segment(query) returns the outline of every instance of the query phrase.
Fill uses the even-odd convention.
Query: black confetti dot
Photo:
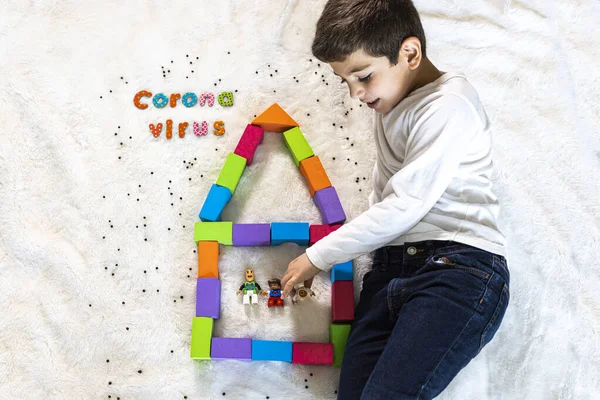
[[[89,304],[89,307],[92,307],[92,304]]]
[[[142,370],[138,370],[138,373],[141,374],[142,372]]]
[[[109,359],[107,359],[106,362],[109,363]]]
[[[110,385],[112,385],[112,382],[110,381],[107,383]]]

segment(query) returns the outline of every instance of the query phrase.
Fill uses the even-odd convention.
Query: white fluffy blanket
[[[310,43],[324,0],[191,1],[2,1],[0,14],[0,399],[333,399],[340,370],[332,367],[308,367],[281,363],[201,362],[189,359],[191,322],[195,312],[196,264],[193,225],[206,194],[249,121],[275,101],[282,105],[299,123],[316,154],[320,156],[350,220],[366,210],[374,155],[369,111],[352,101],[329,67],[311,59]],[[493,124],[496,162],[495,187],[502,203],[501,226],[508,238],[508,259],[512,275],[511,304],[496,338],[456,378],[440,399],[594,399],[599,395],[600,259],[599,37],[599,2],[591,0],[477,0],[470,2],[419,0],[433,62],[442,70],[463,70],[478,90]],[[248,265],[255,268],[259,284],[280,273],[303,249],[289,244],[276,248],[221,248],[222,318],[215,324],[215,336],[327,342],[329,317],[329,276],[318,276],[314,286],[318,297],[313,303],[269,311],[264,303],[249,311],[234,294]],[[236,222],[320,221],[319,213],[279,134],[267,134],[223,216]],[[233,106],[135,109],[132,97],[142,89],[157,93],[236,91]],[[176,135],[179,122],[225,121],[226,134],[195,137],[190,128],[182,140]],[[174,138],[152,137],[148,124],[174,120]],[[356,288],[370,264],[367,254],[356,260]]]

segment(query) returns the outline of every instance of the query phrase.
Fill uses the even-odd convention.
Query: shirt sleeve
[[[381,193],[389,193],[380,201],[352,220],[306,249],[307,256],[313,265],[322,270],[327,271],[334,265],[348,261],[377,249],[410,230],[414,226],[427,214],[440,198],[454,178],[474,131],[481,129],[481,121],[474,107],[461,97],[451,94],[445,94],[423,107],[416,113],[408,137],[405,158],[401,169],[392,176]]]

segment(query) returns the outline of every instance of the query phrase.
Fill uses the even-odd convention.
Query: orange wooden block
[[[306,179],[308,184],[311,197],[313,197],[316,191],[326,188],[331,187],[332,185],[326,173],[318,156],[313,156],[300,161],[300,172]]]
[[[219,278],[218,266],[219,244],[217,241],[198,241],[198,278]]]
[[[251,124],[259,126],[265,131],[272,132],[283,132],[299,125],[276,103],[275,103],[253,120]]]

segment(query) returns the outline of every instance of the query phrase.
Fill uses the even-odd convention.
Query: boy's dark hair
[[[423,27],[418,13],[411,0],[328,0],[317,23],[316,32],[312,47],[313,56],[324,62],[330,62],[343,61],[348,55],[362,48],[366,53],[374,57],[386,56],[392,65],[396,65],[398,61],[398,55],[402,41],[407,38],[413,36],[420,40],[423,57],[426,57],[426,41]]]

